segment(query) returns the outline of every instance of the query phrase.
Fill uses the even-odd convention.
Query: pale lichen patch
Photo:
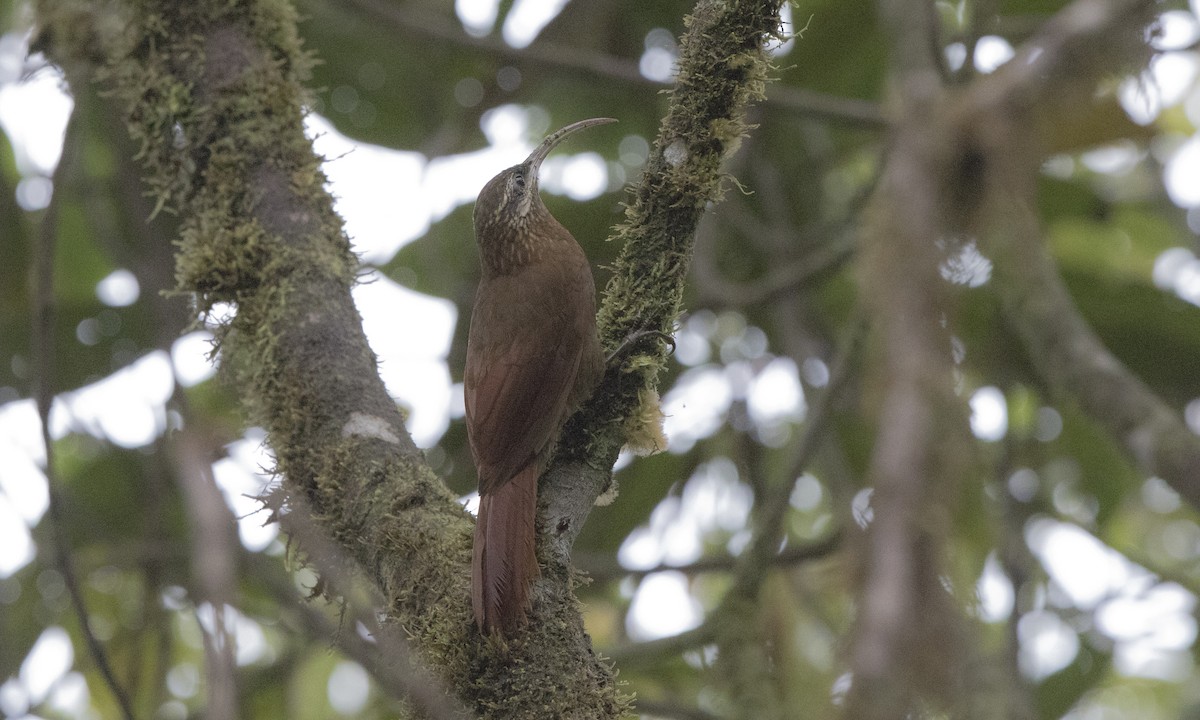
[[[676,139],[663,150],[663,156],[667,163],[673,167],[678,168],[686,162],[688,155],[687,149],[685,143],[680,139]]]
[[[393,431],[387,420],[380,417],[359,412],[352,412],[349,419],[342,428],[342,437],[349,437],[356,436],[380,439],[393,444],[400,444],[400,439]]]

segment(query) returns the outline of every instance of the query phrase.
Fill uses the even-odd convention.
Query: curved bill
[[[536,170],[552,150],[568,136],[578,131],[589,127],[617,122],[614,118],[593,118],[579,121],[564,127],[546,137],[543,141],[529,156],[524,164],[528,165]]]

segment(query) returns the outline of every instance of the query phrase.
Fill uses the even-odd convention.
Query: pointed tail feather
[[[482,631],[509,634],[525,622],[530,603],[530,584],[539,572],[535,550],[536,533],[535,529],[538,470],[536,463],[531,463],[494,491],[481,496],[474,538],[472,573],[472,605],[476,623]]]

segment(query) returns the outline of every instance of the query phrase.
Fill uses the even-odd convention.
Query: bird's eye
[[[525,185],[525,178],[524,173],[519,171],[514,174],[514,182],[515,186],[519,189],[524,189]]]

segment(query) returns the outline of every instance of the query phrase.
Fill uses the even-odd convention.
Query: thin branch
[[[825,241],[813,247],[798,259],[772,267],[760,278],[750,281],[736,281],[727,279],[721,272],[711,247],[713,233],[703,233],[698,243],[695,265],[697,277],[697,289],[704,301],[719,307],[746,308],[772,301],[782,296],[790,294],[818,277],[834,272],[852,258],[856,248],[853,237],[847,232],[837,236],[837,229],[826,226],[800,229],[794,233],[798,237],[826,237]],[[734,224],[742,224],[738,218]]]
[[[663,572],[678,572],[688,576],[706,573],[734,571],[742,562],[738,556],[723,556],[706,558],[684,565],[661,564],[647,569],[632,569],[621,566],[610,554],[582,555],[576,554],[577,565],[596,582],[606,582],[627,578],[640,579],[652,574]],[[769,564],[774,567],[788,567],[827,557],[838,549],[842,542],[841,533],[835,532],[820,540],[800,545],[786,547],[770,558]]]
[[[348,632],[339,627],[317,608],[313,599],[301,597],[292,579],[277,558],[245,550],[240,544],[235,549],[240,556],[239,562],[254,581],[262,584],[278,604],[295,614],[295,621],[307,636],[322,644],[332,642],[349,658],[361,665],[390,697],[411,702],[416,695],[420,701],[412,703],[418,708],[427,705],[435,706],[432,719],[461,720],[469,715],[445,691],[441,683],[421,667],[410,673],[401,658],[415,659],[403,635],[391,629],[379,627],[375,610],[383,602],[377,593],[363,592],[364,583],[351,578],[353,565],[328,538],[310,544],[305,542],[309,562],[318,573],[328,595],[341,592],[343,616],[353,628]],[[307,533],[321,533],[309,518],[294,514],[288,522],[303,523],[306,529],[298,531],[310,540],[314,539]],[[358,625],[372,630],[372,640],[365,639],[357,630]],[[224,514],[230,522],[234,521],[232,511],[222,502]],[[328,550],[338,554],[334,558],[319,554]],[[363,595],[370,602],[356,602]]]
[[[630,643],[605,650],[603,654],[611,660],[621,666],[645,665],[659,662],[662,658],[674,656],[686,651],[698,648],[714,641],[718,634],[717,623],[707,620],[698,627],[672,636],[638,643]]]
[[[681,720],[721,720],[722,716],[715,714],[692,705],[685,705],[678,702],[639,700],[636,705],[637,711],[643,715],[665,718],[677,718]]]
[[[882,111],[877,103],[866,100],[833,96],[802,88],[788,85],[776,84],[769,87],[766,94],[766,106],[776,109],[783,109],[797,114],[840,123],[848,126],[869,129],[881,129],[885,124]]]
[[[460,720],[471,715],[420,662],[400,628],[394,625],[383,626],[373,608],[387,608],[387,603],[373,584],[357,581],[354,573],[355,563],[317,524],[305,500],[293,493],[287,501],[287,510],[280,515],[280,523],[303,549],[309,563],[319,572],[327,594],[338,593],[344,598],[349,608],[349,616],[368,630],[379,646],[371,655],[376,659],[371,665],[376,677],[392,696],[409,702],[425,717],[435,720]],[[352,600],[355,588],[366,594],[368,611]],[[356,652],[366,653],[362,643],[349,643]]]
[[[382,21],[399,34],[429,39],[484,53],[521,67],[536,66],[556,74],[565,72],[593,79],[616,81],[657,91],[674,83],[651,80],[642,74],[636,61],[581,47],[564,47],[538,40],[524,48],[515,48],[495,36],[474,37],[436,17],[413,9],[375,0],[348,0],[347,4],[376,21]],[[883,125],[882,114],[877,104],[866,100],[833,96],[802,88],[776,84],[767,89],[765,103],[774,109],[866,129],[880,129]]]
[[[734,562],[732,569],[736,572],[733,586],[725,595],[720,604],[699,627],[671,637],[640,643],[633,643],[607,650],[606,654],[620,664],[645,664],[666,656],[675,655],[715,641],[721,633],[723,619],[748,598],[753,597],[767,568],[785,563],[784,558],[790,554],[796,563],[825,556],[837,549],[841,541],[841,533],[835,533],[817,544],[779,551],[789,499],[796,480],[807,466],[827,430],[833,401],[849,376],[849,365],[864,334],[862,323],[856,323],[845,346],[835,360],[826,390],[812,406],[804,433],[796,444],[792,463],[782,475],[783,479],[772,487],[762,506],[767,509],[751,544]],[[665,565],[662,570],[677,569]],[[644,573],[661,571],[657,568]]]
[[[58,231],[58,212],[67,174],[76,170],[76,157],[82,140],[78,132],[78,119],[72,114],[65,136],[62,155],[53,175],[54,193],[41,221],[39,241],[35,250],[35,280],[32,286],[32,355],[36,369],[34,395],[41,423],[41,433],[45,451],[45,470],[49,499],[48,512],[56,564],[62,576],[88,649],[105,683],[111,691],[124,718],[132,720],[134,716],[129,697],[116,677],[104,647],[94,632],[74,564],[66,531],[62,494],[58,487],[54,457],[54,447],[50,429],[50,414],[53,401],[55,300],[54,287],[54,265]]]
[[[1128,458],[1146,473],[1159,476],[1195,508],[1200,508],[1200,438],[1188,428],[1182,417],[1125,366],[1101,342],[1075,304],[1044,245],[1032,199],[1031,180],[1011,176],[994,179],[990,252],[993,256],[1005,316],[1023,342],[1037,372],[1053,396],[1076,401],[1084,412],[1122,446]],[[1004,162],[999,155],[993,155],[995,164]]]
[[[166,446],[174,463],[176,481],[184,496],[190,531],[189,539],[191,571],[201,598],[208,602],[213,612],[212,629],[201,623],[204,639],[206,669],[207,716],[213,718],[237,718],[236,646],[233,632],[226,622],[226,608],[234,603],[236,583],[235,560],[239,544],[235,521],[214,480],[210,455],[211,445],[202,434],[202,427],[193,422],[194,415],[188,411],[186,397],[178,386],[173,401],[182,411],[187,421],[183,429],[172,434]]]
[[[865,324],[860,318],[852,324],[844,345],[833,361],[827,386],[810,407],[803,433],[794,447],[792,460],[789,466],[766,492],[761,504],[763,512],[750,545],[740,556],[734,583],[722,605],[755,596],[767,569],[777,562],[777,558],[782,554],[778,549],[786,536],[785,521],[791,505],[790,499],[797,480],[807,469],[825,437],[831,422],[834,402],[850,376],[850,368],[865,335]],[[841,533],[835,533],[816,547],[831,543],[827,551],[832,552],[841,541]]]
[[[1014,591],[1014,601],[1004,624],[1004,645],[998,652],[1000,682],[1005,684],[1008,709],[1007,717],[1011,720],[1034,720],[1033,684],[1021,674],[1019,661],[1021,645],[1019,633],[1020,623],[1031,607],[1020,600],[1027,592],[1039,566],[1025,538],[1026,524],[1033,512],[1031,508],[1015,499],[1003,483],[1015,470],[1016,456],[1029,441],[1018,437],[1016,433],[1008,433],[1003,440],[1003,451],[994,472],[993,486],[997,491],[997,501],[993,507],[998,534],[996,545],[996,558],[1003,573],[1008,577]]]
[[[346,657],[356,662],[368,672],[388,696],[404,701],[408,695],[407,685],[397,680],[393,673],[382,672],[389,660],[383,657],[379,644],[363,638],[356,628],[363,615],[360,609],[352,608],[348,619],[353,628],[349,631],[335,623],[310,600],[300,597],[290,576],[286,574],[276,558],[246,552],[242,559],[257,581],[263,583],[268,593],[281,608],[293,629],[322,645],[332,642]]]
[[[1135,67],[1149,56],[1147,34],[1156,4],[1153,0],[1076,0],[1043,24],[1035,34],[1018,48],[1013,58],[992,74],[972,83],[969,112],[1015,106],[1030,108],[1043,100],[1064,109],[1069,101],[1092,98],[1096,81],[1110,74]],[[1077,114],[1079,107],[1072,105],[1069,111]]]
[[[536,41],[526,48],[516,48],[493,36],[480,37],[468,35],[463,30],[426,13],[376,0],[348,0],[346,4],[377,21],[381,21],[401,35],[428,39],[487,54],[515,64],[534,64],[543,66],[551,70],[607,79],[656,89],[663,85],[642,75],[636,62],[579,47],[563,48]]]

